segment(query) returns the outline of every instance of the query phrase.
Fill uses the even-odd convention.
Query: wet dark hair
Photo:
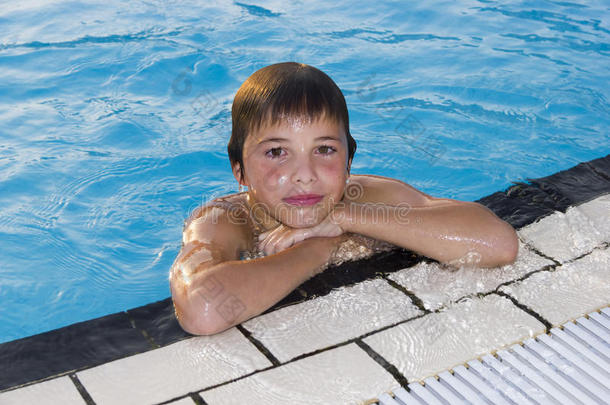
[[[357,146],[349,130],[349,118],[345,100],[341,91],[331,78],[319,69],[305,64],[293,62],[285,62],[267,66],[255,72],[244,82],[236,93],[232,107],[232,133],[228,146],[228,154],[232,165],[239,162],[242,179],[244,177],[243,148],[247,135],[265,125],[274,125],[287,118],[305,118],[312,122],[323,115],[328,119],[343,125],[348,142],[348,159],[352,159]]]

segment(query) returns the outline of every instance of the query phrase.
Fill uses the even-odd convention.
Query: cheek
[[[256,181],[252,183],[258,192],[263,194],[272,193],[285,186],[289,179],[289,176],[287,172],[282,166],[265,164],[263,162],[257,169],[257,176]]]
[[[332,161],[325,162],[321,162],[319,166],[320,173],[326,176],[330,176],[332,177],[327,177],[330,181],[335,180],[339,181],[340,179],[345,177],[347,173],[345,164],[341,160],[337,159]]]

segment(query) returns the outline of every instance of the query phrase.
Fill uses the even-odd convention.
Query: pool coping
[[[11,390],[63,375],[69,375],[77,387],[82,387],[74,373],[115,360],[156,349],[192,337],[181,329],[176,320],[170,298],[146,305],[0,344],[0,363],[10,366],[0,369],[0,392]],[[575,166],[548,176],[514,183],[504,191],[499,191],[475,201],[486,206],[517,229],[521,228],[557,211],[564,212],[570,207],[589,201],[610,191],[610,154]],[[418,263],[434,261],[404,249],[399,249],[391,252],[385,252],[364,260],[344,264],[327,270],[308,280],[279,302],[270,308],[265,313],[328,294],[333,289],[384,276]],[[237,329],[257,347],[274,366],[281,363],[244,328],[238,325]],[[410,294],[411,301],[425,314],[430,313],[415,295]],[[549,322],[543,319],[538,319],[548,328]],[[87,391],[83,389],[80,394],[86,399]]]

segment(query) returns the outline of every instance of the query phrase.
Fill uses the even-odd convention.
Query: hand
[[[322,222],[312,227],[306,228],[292,228],[282,224],[275,228],[259,235],[258,250],[262,250],[267,255],[278,253],[306,239],[316,237],[335,237],[343,234],[344,232],[342,228],[332,220],[332,215],[328,215]]]

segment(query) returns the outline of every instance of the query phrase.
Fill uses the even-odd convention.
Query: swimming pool
[[[287,4],[270,2],[259,5],[241,3],[135,2],[79,3],[60,1],[43,5],[33,1],[4,6],[0,14],[0,201],[0,300],[0,343],[168,297],[167,272],[179,248],[182,221],[193,208],[212,197],[236,191],[225,150],[230,130],[230,103],[239,84],[256,69],[277,61],[294,60],[312,64],[327,72],[343,90],[350,108],[352,133],[359,144],[352,171],[396,177],[434,196],[473,200],[509,186],[511,181],[546,175],[608,153],[610,23],[604,2],[582,4],[563,2],[428,2],[407,7],[399,2],[352,2]]]

